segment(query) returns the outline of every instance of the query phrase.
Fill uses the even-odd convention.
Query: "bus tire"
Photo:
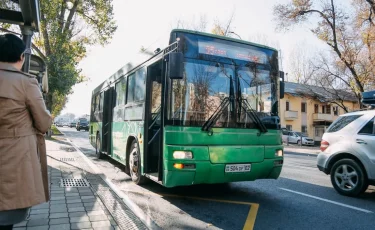
[[[102,159],[103,157],[103,153],[101,151],[101,143],[99,135],[97,135],[96,140],[96,153],[95,151],[97,159]]]
[[[134,139],[131,145],[128,160],[129,170],[130,172],[130,176],[133,182],[138,185],[144,184],[146,182],[146,178],[145,177],[141,175],[141,158],[137,141],[135,140]]]

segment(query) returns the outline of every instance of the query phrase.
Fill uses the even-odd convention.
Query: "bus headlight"
[[[282,157],[283,155],[283,150],[276,150],[275,155],[275,157]]]
[[[192,152],[188,151],[174,151],[173,154],[173,158],[176,159],[192,159],[193,157],[193,156]]]

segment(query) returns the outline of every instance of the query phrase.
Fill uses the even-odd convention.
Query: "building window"
[[[302,126],[301,128],[301,132],[307,134],[307,126]]]
[[[331,114],[331,105],[326,105],[326,114]]]
[[[286,111],[289,111],[290,109],[290,105],[289,101],[286,101]]]
[[[315,104],[314,107],[314,113],[319,113],[319,108],[318,104]]]
[[[339,115],[339,108],[340,107],[336,106],[334,108],[333,106],[334,115],[337,116]]]
[[[301,104],[301,112],[306,113],[306,104],[307,103],[303,102]]]
[[[290,131],[292,131],[292,125],[286,125],[286,129]]]
[[[325,114],[331,114],[331,106],[329,105],[322,105],[322,113]]]

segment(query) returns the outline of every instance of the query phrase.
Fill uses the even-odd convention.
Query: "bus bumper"
[[[251,168],[250,172],[237,172],[231,173],[225,172],[225,168],[226,164],[212,164],[210,161],[186,162],[191,168],[176,169],[173,164],[180,163],[184,164],[184,162],[169,161],[165,161],[165,165],[168,170],[164,170],[163,181],[164,186],[168,187],[183,186],[198,184],[208,184],[223,183],[243,181],[253,181],[259,179],[277,179],[281,173],[283,161],[282,157],[278,158],[266,159],[262,162],[256,163],[251,163]]]

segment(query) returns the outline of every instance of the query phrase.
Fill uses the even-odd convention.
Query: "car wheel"
[[[100,138],[101,137],[97,136],[96,141],[96,155],[97,159],[102,159],[103,157],[103,153],[101,151],[101,143]]]
[[[129,170],[130,172],[130,176],[132,180],[135,184],[140,185],[145,183],[146,179],[145,177],[141,175],[141,159],[139,149],[138,147],[138,143],[134,140],[131,145],[130,152],[128,159]]]
[[[334,164],[332,168],[330,173],[331,179],[332,184],[336,191],[341,194],[347,196],[357,196],[364,192],[368,188],[368,184],[365,171],[357,162],[351,159],[341,159]]]

